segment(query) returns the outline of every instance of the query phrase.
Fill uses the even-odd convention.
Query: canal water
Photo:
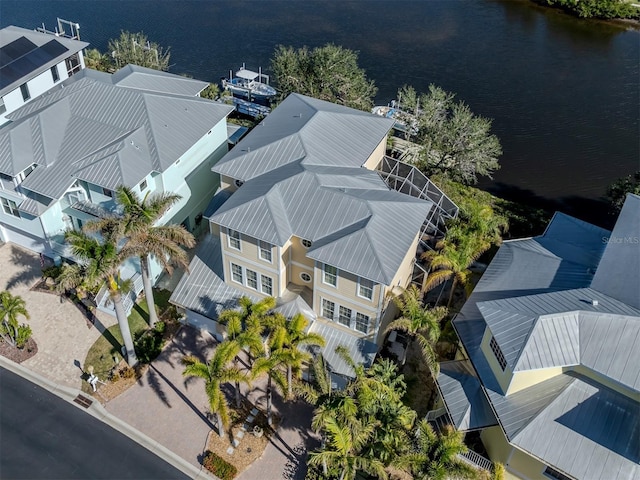
[[[278,44],[315,47],[331,42],[360,52],[359,62],[379,88],[377,103],[388,103],[402,84],[412,85],[419,91],[426,91],[431,82],[455,93],[477,113],[493,119],[493,130],[503,145],[502,167],[491,180],[483,180],[479,186],[507,197],[563,210],[600,223],[601,197],[609,183],[640,168],[639,87],[640,33],[636,30],[600,22],[577,19],[523,0],[303,0],[151,0],[0,0],[0,23],[34,28],[43,22],[51,29],[57,17],[81,23],[81,37],[104,52],[109,38],[118,37],[120,30],[144,31],[149,38],[171,48],[172,71],[215,82],[245,62],[248,68],[268,67],[273,50]]]

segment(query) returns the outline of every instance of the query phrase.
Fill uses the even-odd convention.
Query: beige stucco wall
[[[530,386],[534,385],[563,373],[563,367],[554,367],[549,368],[515,372],[512,377],[506,393],[508,395],[512,394]]]
[[[546,467],[544,464],[526,453],[509,444],[500,427],[496,426],[484,429],[481,433],[481,439],[486,449],[490,459],[494,462],[501,462],[505,466],[506,472],[506,479],[512,480],[549,480],[542,473]]]
[[[506,366],[503,372],[493,352],[490,347],[490,341],[493,335],[487,326],[484,333],[481,344],[481,349],[486,359],[501,387],[504,393],[508,390],[512,377],[512,373],[509,366]]]
[[[396,287],[406,288],[409,284],[411,282],[418,244],[419,238],[419,233],[416,233],[416,236],[405,256],[401,264],[392,280],[390,285],[385,287],[384,295],[393,295],[392,289]]]
[[[315,262],[314,260],[307,257],[308,249],[301,244],[302,239],[298,237],[293,236],[288,243],[289,247],[288,252],[288,261],[290,264],[293,263],[299,264],[301,266],[305,266],[312,270],[314,268]]]
[[[359,276],[338,269],[338,275],[336,287],[324,283],[323,267],[322,263],[317,262],[314,268],[314,289],[325,290],[329,294],[336,293],[347,301],[362,308],[373,309],[377,312],[379,300],[379,296],[384,287],[374,282],[373,287],[372,299],[370,300],[364,297],[358,296]]]
[[[237,186],[235,185],[235,181],[236,180],[231,177],[224,175],[220,175],[220,181],[221,189],[231,191],[229,192],[234,192],[237,190]]]
[[[378,145],[367,160],[364,162],[363,167],[371,170],[375,170],[378,165],[386,152],[387,137],[385,137]]]

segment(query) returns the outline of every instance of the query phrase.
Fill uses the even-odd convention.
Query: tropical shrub
[[[212,451],[206,451],[203,463],[204,467],[222,480],[231,480],[238,474],[237,468]]]
[[[18,332],[16,338],[16,347],[20,349],[24,348],[27,342],[32,336],[32,331],[31,327],[25,324],[23,324],[18,327]]]
[[[138,334],[134,340],[134,345],[139,361],[143,363],[149,363],[155,359],[160,353],[164,345],[164,340],[163,336],[164,330],[164,322],[158,322],[153,329],[150,329]],[[161,324],[160,328],[157,327]]]

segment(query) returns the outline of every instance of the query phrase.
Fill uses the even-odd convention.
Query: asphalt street
[[[111,479],[188,479],[185,475],[145,448],[78,408],[36,385],[0,367],[0,479]]]

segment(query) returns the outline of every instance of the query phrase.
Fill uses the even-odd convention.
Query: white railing
[[[435,420],[446,413],[446,409],[445,407],[441,407],[441,408],[434,410],[429,411],[425,417],[425,420],[429,422],[429,421],[433,421]]]
[[[129,315],[134,306],[139,292],[143,291],[143,286],[142,277],[139,273],[135,273],[131,279],[133,283],[131,291],[122,297],[122,303],[126,314]],[[110,302],[109,293],[106,284],[101,287],[101,288],[95,298],[95,302],[98,309],[115,317],[115,307],[111,301]]]
[[[458,457],[473,467],[477,469],[482,469],[491,472],[493,469],[493,464],[492,462],[476,452],[472,450],[468,450],[468,451],[464,453],[458,454]]]

